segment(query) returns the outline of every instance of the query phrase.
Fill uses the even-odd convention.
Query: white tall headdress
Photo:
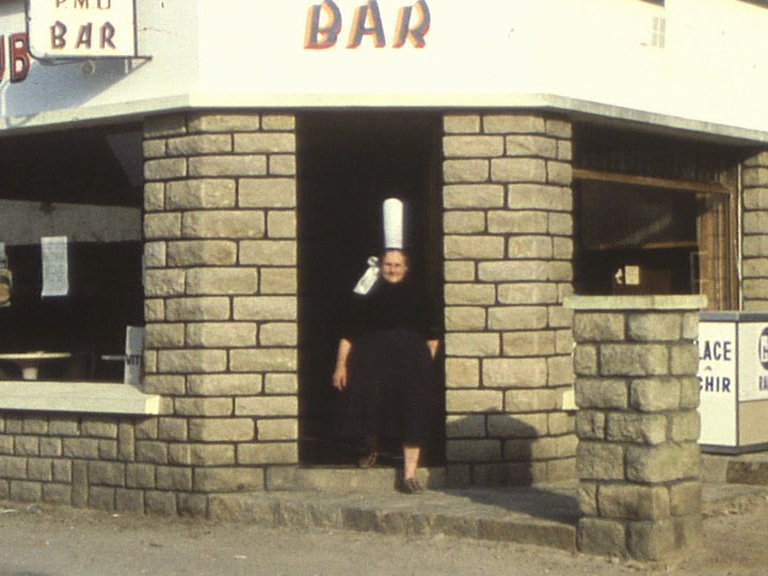
[[[387,198],[383,204],[383,215],[384,249],[404,249],[404,206],[402,200],[395,198]],[[379,259],[372,255],[368,260],[368,268],[356,285],[354,289],[355,293],[363,295],[367,294],[376,283],[380,276]]]
[[[404,211],[402,199],[394,198],[389,198],[384,201],[383,206],[384,249],[402,249],[404,246]]]

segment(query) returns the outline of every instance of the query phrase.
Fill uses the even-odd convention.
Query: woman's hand
[[[434,360],[437,354],[439,347],[439,340],[435,339],[433,340],[428,340],[427,343],[430,353],[432,359]]]
[[[340,391],[344,390],[346,388],[348,379],[347,369],[346,366],[337,366],[334,372],[332,381],[333,387]]]
[[[347,386],[348,380],[347,360],[351,349],[351,343],[348,339],[342,338],[339,343],[337,357],[336,367],[333,375],[332,382],[333,387],[340,391],[344,390]]]

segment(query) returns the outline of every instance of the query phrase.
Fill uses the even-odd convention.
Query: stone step
[[[270,491],[289,491],[360,492],[380,493],[394,490],[398,477],[398,471],[392,467],[376,466],[372,468],[364,469],[353,467],[311,467],[307,468],[285,467],[272,467],[267,470],[266,481],[266,489]],[[418,479],[424,486],[433,489],[444,489],[446,476],[444,468],[419,468]]]
[[[389,535],[428,536],[440,535],[545,546],[572,551],[576,550],[576,526],[579,514],[574,485],[565,488],[472,489],[458,491],[430,490],[418,495],[403,495],[389,488],[380,493],[366,492],[331,493],[314,491],[263,492],[213,495],[210,501],[209,518],[216,520],[239,521],[273,527],[311,528],[376,532]]]

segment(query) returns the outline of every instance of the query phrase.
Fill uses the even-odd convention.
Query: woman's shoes
[[[371,468],[376,465],[378,454],[376,451],[372,451],[358,461],[358,466],[361,468]]]
[[[422,493],[424,490],[416,478],[409,479],[402,479],[399,486],[399,491],[405,494],[410,494],[410,495]]]

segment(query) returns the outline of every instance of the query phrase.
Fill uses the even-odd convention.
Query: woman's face
[[[408,269],[407,259],[403,253],[399,251],[389,251],[384,254],[381,266],[382,276],[386,282],[397,283],[402,281],[406,276]]]

